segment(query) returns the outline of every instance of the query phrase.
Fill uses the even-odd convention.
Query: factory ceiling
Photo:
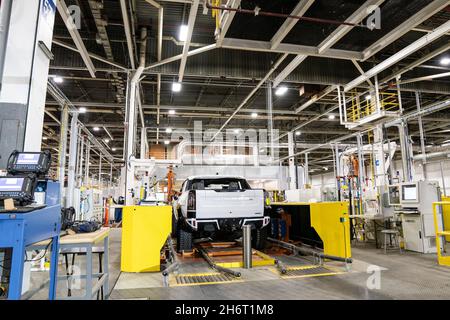
[[[279,63],[268,79],[290,88],[284,96],[274,96],[273,107],[274,128],[279,130],[282,143],[287,141],[285,133],[300,127],[302,134],[296,138],[301,143],[325,143],[354,132],[340,125],[337,90],[326,91],[331,86],[338,85],[343,88],[363,73],[380,64],[450,20],[448,1],[409,0],[315,0],[229,1],[229,5],[238,11],[228,11],[227,30],[216,35],[216,21],[208,1],[199,1],[189,51],[196,53],[187,56],[185,70],[181,65],[184,42],[179,40],[179,26],[188,24],[193,0],[156,1],[146,0],[65,0],[66,6],[79,6],[81,14],[79,33],[95,69],[94,78],[62,19],[57,15],[52,52],[56,55],[51,64],[50,78],[63,77],[65,82],[56,84],[74,106],[87,108],[87,112],[80,115],[80,119],[88,128],[103,127],[108,129],[93,133],[100,139],[114,137],[108,145],[109,152],[118,159],[122,158],[126,93],[128,77],[144,56],[146,67],[140,90],[148,139],[151,144],[163,141],[166,127],[192,129],[195,121],[202,121],[204,128],[221,128],[226,123],[226,128],[267,128],[266,83],[233,115],[235,111],[275,64]],[[442,58],[450,55],[450,31],[414,50],[377,74],[382,90],[396,91],[396,74],[401,73],[401,94],[404,113],[413,112],[417,109],[415,92],[419,92],[422,108],[450,99],[450,77],[434,75],[449,72],[450,65],[442,65]],[[445,141],[446,131],[450,126],[450,114],[444,109],[423,117],[426,143],[438,145]],[[58,144],[60,109],[53,96],[49,93],[46,106],[45,132],[49,139],[44,143],[47,148],[55,148]],[[381,29],[370,30],[366,27],[371,13],[367,11],[368,5],[375,5],[380,7]],[[155,5],[164,7],[161,54],[158,58],[158,9]],[[350,92],[361,95],[371,89],[374,79],[370,78],[357,84]],[[317,150],[311,153],[311,166],[331,158],[332,154]],[[417,118],[408,121],[413,139],[418,136]],[[172,92],[172,84],[178,81],[182,71],[182,92]],[[395,128],[387,131],[395,140]],[[286,18],[287,14],[303,18],[298,19]],[[259,113],[257,118],[252,117],[251,113]],[[145,55],[139,55],[145,47]],[[141,31],[146,28],[146,37]],[[288,151],[282,150],[282,157]]]

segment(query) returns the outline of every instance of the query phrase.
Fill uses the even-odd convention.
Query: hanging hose
[[[236,277],[241,277],[241,273],[239,272],[234,271],[230,269],[219,266],[216,264],[214,262],[203,248],[199,247],[198,246],[198,251],[200,252],[202,256],[208,263],[211,267],[221,272],[224,272],[232,275]]]
[[[266,239],[277,244],[285,248],[290,249],[294,251],[312,255],[315,258],[317,258],[321,260],[326,259],[343,262],[348,263],[352,263],[353,260],[350,258],[345,258],[334,256],[324,254],[320,252],[318,252],[312,249],[304,248],[295,245],[282,241],[271,238]]]

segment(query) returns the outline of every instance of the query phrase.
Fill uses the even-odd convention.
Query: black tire
[[[171,232],[172,238],[177,236],[177,219],[175,215],[175,212],[173,212],[172,219],[172,228]]]
[[[265,249],[268,235],[268,229],[267,227],[263,227],[265,228],[253,230],[252,233],[252,246],[254,249],[261,250]]]
[[[180,224],[177,224],[177,252],[181,253],[184,251],[192,251],[193,244],[192,237],[192,233],[186,231],[181,228]]]

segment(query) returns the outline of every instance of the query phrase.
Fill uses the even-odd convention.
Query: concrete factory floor
[[[342,264],[326,264],[336,274],[316,277],[282,278],[274,267],[260,267],[249,270],[242,270],[242,281],[231,283],[204,285],[176,286],[171,275],[171,287],[163,287],[162,277],[161,273],[120,273],[120,243],[121,229],[113,229],[111,233],[110,250],[110,277],[111,299],[148,299],[152,300],[163,299],[190,299],[194,300],[215,299],[373,299],[450,299],[450,268],[438,266],[434,254],[426,255],[416,253],[392,251],[385,255],[381,249],[376,249],[370,244],[359,244],[352,249],[354,261],[350,271],[346,271]],[[203,261],[197,260],[188,264],[182,264],[179,273],[208,273],[215,272]],[[367,285],[377,285],[372,274],[367,273],[369,267],[374,265],[380,267],[380,289],[369,289]],[[287,265],[296,265],[311,264],[307,260],[294,257],[282,257],[283,262]],[[67,291],[65,282],[59,282],[58,287],[58,297],[65,296]],[[31,299],[45,299],[47,293],[41,291]],[[77,262],[84,264],[82,256]],[[74,295],[82,291],[74,290]],[[61,273],[66,271],[60,268]]]

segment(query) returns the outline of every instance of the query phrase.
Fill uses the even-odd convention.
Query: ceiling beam
[[[317,48],[319,54],[323,53],[328,50],[349,32],[353,27],[352,25],[342,24],[333,31],[326,39],[321,42]],[[374,6],[378,6],[384,2],[384,0],[368,0],[348,18],[344,22],[351,24],[355,24],[361,22],[367,15],[372,12],[367,9]],[[296,69],[307,57],[307,55],[299,55],[293,59],[291,63],[280,73],[274,81],[274,88],[276,87]],[[357,62],[354,58],[352,61]]]
[[[86,53],[91,57],[91,58],[110,65],[118,68],[125,71],[128,69],[126,67],[118,63],[108,60],[105,58],[93,53],[89,52]],[[80,51],[75,47],[62,41],[53,38],[52,43],[67,49],[75,52],[80,53]]]
[[[229,27],[230,27],[236,13],[235,11],[223,11],[222,16],[221,14],[219,28],[217,31],[216,39],[216,43],[220,46],[228,31]],[[241,4],[241,0],[233,0],[229,1],[231,2],[229,7],[233,9],[237,9],[240,5]]]
[[[436,0],[430,2],[427,6],[412,16],[407,20],[401,24],[396,28],[381,38],[374,43],[363,51],[363,60],[366,60],[407,33],[412,30],[411,29],[420,24],[435,14],[443,9],[449,5],[448,0]]]
[[[284,60],[284,59],[289,55],[285,53],[272,65],[270,69],[264,77],[260,81],[253,90],[249,93],[235,110],[225,122],[214,135],[211,139],[212,142],[218,134],[223,130],[232,119],[247,103],[259,89],[266,81],[279,66]]]
[[[406,57],[427,45],[431,43],[435,40],[444,35],[450,30],[450,21],[446,22],[432,32],[422,37],[382,62],[377,65],[352,81],[344,86],[344,91],[347,92],[352,89],[381,72],[392,66]]]
[[[275,34],[270,41],[270,48],[273,49],[277,48],[283,40],[297,23],[298,19],[291,18],[287,18],[282,25]],[[313,4],[315,0],[301,0],[292,11],[291,16],[303,16],[310,7]]]
[[[317,47],[282,43],[276,49],[271,49],[271,44],[267,41],[250,40],[233,38],[224,38],[221,48],[231,49],[262,52],[285,53],[299,55],[315,56],[329,58],[348,60],[362,60],[363,56],[361,52],[353,51],[334,49],[329,49],[319,54]]]
[[[83,60],[83,61],[87,68],[92,78],[96,77],[95,73],[96,69],[87,50],[81,37],[70,13],[64,0],[60,0],[56,2],[58,11],[68,30],[74,42],[77,49]]]
[[[178,82],[181,83],[183,79],[186,65],[188,56],[189,48],[195,23],[198,9],[199,1],[200,0],[193,0],[193,2],[191,5],[188,21],[188,25],[187,27],[188,29],[185,43],[184,43],[182,55],[180,64]]]

